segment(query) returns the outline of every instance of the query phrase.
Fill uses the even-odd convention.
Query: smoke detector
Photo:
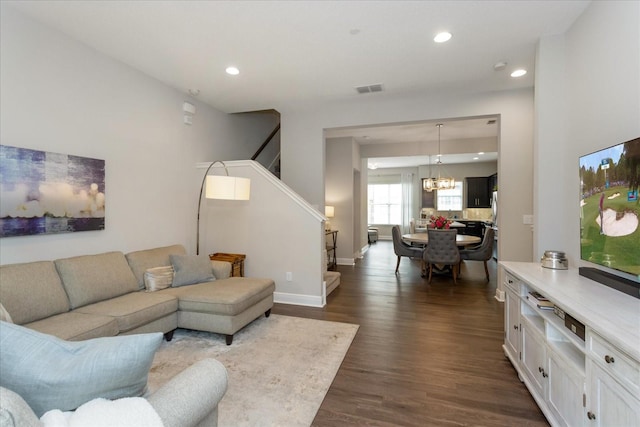
[[[505,69],[507,65],[507,62],[501,61],[494,64],[494,67],[493,67],[495,71],[500,71]]]

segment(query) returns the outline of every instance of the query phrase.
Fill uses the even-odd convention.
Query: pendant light
[[[428,177],[423,179],[423,189],[428,192],[432,192],[433,190],[437,189],[437,179],[432,177],[431,172],[431,155],[429,155],[428,158]]]
[[[438,162],[437,160],[438,177],[436,181],[435,188],[437,190],[451,189],[455,188],[455,181],[453,177],[447,178],[441,177],[440,173],[441,163],[442,165],[441,156],[441,151],[440,147],[441,141],[441,129],[444,124],[440,123],[435,125],[438,127]]]

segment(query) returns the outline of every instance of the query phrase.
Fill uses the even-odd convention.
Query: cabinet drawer
[[[587,335],[588,339],[588,350],[590,355],[604,370],[634,393],[640,393],[640,363],[624,354],[611,344],[593,331],[589,330]]]
[[[507,287],[516,293],[516,295],[520,295],[520,284],[519,280],[515,278],[515,277],[508,273],[506,273],[505,276],[504,282],[504,286]]]

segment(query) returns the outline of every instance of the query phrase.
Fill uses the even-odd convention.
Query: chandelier
[[[423,179],[423,189],[429,192],[431,192],[437,188],[437,179],[432,177],[431,176],[431,155],[429,155],[428,158],[428,177]]]
[[[438,177],[436,178],[429,177],[423,180],[423,189],[427,191],[451,189],[455,188],[455,180],[453,177],[447,178],[441,176],[440,171],[442,162],[441,159],[441,127],[444,125],[440,123],[435,125],[438,127],[438,160],[436,164],[438,171]],[[430,159],[429,162],[429,175],[431,175],[430,172]]]

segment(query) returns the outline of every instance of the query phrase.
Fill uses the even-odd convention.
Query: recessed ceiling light
[[[486,153],[482,152],[478,152],[478,155],[483,155]]]
[[[227,67],[225,71],[226,71],[227,74],[234,75],[238,75],[240,71],[239,70],[237,67],[231,66],[229,67]]]
[[[478,157],[473,157],[473,160],[477,160],[480,158]]]
[[[511,77],[515,77],[514,78],[523,76],[528,72],[524,69],[517,69],[511,73]]]
[[[447,41],[451,39],[452,38],[452,34],[448,32],[440,32],[434,37],[434,41],[438,43],[442,43]]]

